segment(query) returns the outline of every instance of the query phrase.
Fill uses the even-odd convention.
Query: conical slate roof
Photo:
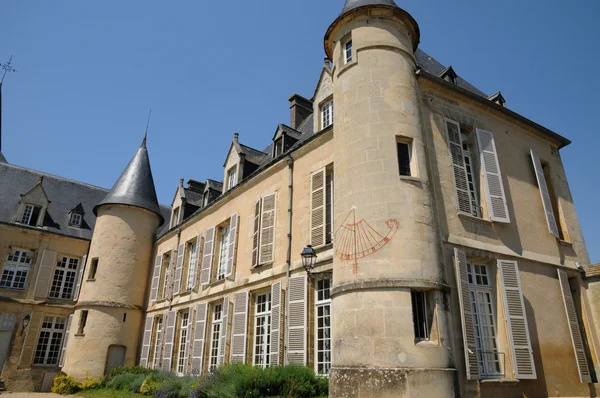
[[[347,0],[341,14],[345,14],[347,12],[356,8],[372,5],[381,5],[394,7],[398,7],[393,0]]]
[[[148,152],[146,146],[146,137],[145,136],[142,144],[117,181],[104,199],[94,207],[94,214],[97,214],[97,210],[101,205],[116,204],[121,204],[133,206],[145,209],[155,213],[160,219],[160,225],[164,224],[164,219],[160,211],[151,170]]]

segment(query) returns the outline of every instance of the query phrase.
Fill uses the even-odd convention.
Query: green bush
[[[104,382],[100,379],[90,378],[86,378],[81,384],[81,389],[83,390],[87,390],[98,389],[102,387],[103,383]]]
[[[140,366],[124,366],[122,367],[114,368],[108,373],[107,379],[109,380],[116,376],[123,374],[140,374],[147,375],[159,372],[156,370],[150,369]]]
[[[65,375],[58,375],[54,380],[53,387],[52,385],[51,391],[54,393],[64,395],[75,394],[81,390],[81,385],[75,381],[69,376]]]
[[[115,376],[108,381],[107,387],[118,390],[124,390],[132,392],[139,392],[143,382],[146,377],[144,374],[128,374],[124,373]]]
[[[151,374],[153,375],[146,376],[140,388],[139,392],[144,395],[148,396],[152,396],[157,388],[159,387],[162,382],[163,382],[164,378],[156,374]]]

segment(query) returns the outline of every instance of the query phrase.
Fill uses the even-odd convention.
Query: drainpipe
[[[292,235],[292,216],[293,194],[293,170],[294,160],[290,153],[287,158],[289,182],[288,185],[288,224],[287,243],[286,266],[286,297],[289,292],[289,284],[291,268],[291,257]],[[287,362],[288,354],[288,337],[284,330],[285,335],[284,344],[284,366]],[[289,313],[289,307],[286,302],[285,309],[285,317],[284,328],[287,325]]]

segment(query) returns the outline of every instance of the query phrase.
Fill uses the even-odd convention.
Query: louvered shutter
[[[307,329],[307,284],[306,275],[289,278],[288,290],[287,294],[288,300],[288,317],[287,340],[288,354],[287,363],[291,364],[306,365],[307,339],[306,331]]]
[[[228,328],[228,323],[229,301],[229,297],[225,296],[223,301],[222,310],[222,322],[220,340],[219,346],[218,365],[225,365],[226,348]]]
[[[458,210],[465,213],[472,214],[473,212],[468,184],[466,169],[464,161],[464,157],[461,140],[460,127],[458,123],[452,120],[446,119],[446,123],[449,149],[451,157],[452,163]]]
[[[510,223],[510,220],[504,188],[493,133],[478,129],[476,131],[481,161],[480,161],[485,179],[487,189],[486,190],[489,213],[492,221]]]
[[[581,383],[587,384],[592,382],[584,347],[575,306],[570,287],[568,276],[565,271],[558,269],[558,275],[562,293],[569,328],[575,355]]]
[[[235,261],[236,251],[236,245],[238,221],[238,213],[236,213],[231,216],[230,221],[229,242],[228,253],[228,257],[225,275],[225,277],[230,277],[233,273]]]
[[[246,359],[246,345],[247,333],[248,311],[248,291],[234,293],[233,323],[231,345],[231,363],[245,363]]]
[[[273,261],[274,255],[275,221],[276,213],[276,194],[272,194],[263,197],[262,202],[261,229],[259,263],[262,264],[268,263]]]
[[[191,374],[192,368],[192,360],[194,343],[195,337],[194,333],[195,329],[196,311],[196,306],[192,305],[189,309],[189,313],[187,331],[187,339],[186,356],[186,360],[184,366],[184,372],[187,376],[187,374]]]
[[[152,367],[154,369],[160,369],[162,359],[162,355],[164,338],[166,323],[166,314],[160,318],[160,325],[157,320],[156,338],[155,345],[155,349]],[[160,333],[158,332],[160,327]]]
[[[193,276],[194,276],[192,284],[190,288],[193,289],[197,287],[200,275],[198,268],[199,263],[199,259],[201,258],[203,240],[202,242],[202,234],[198,234],[196,242],[196,252],[191,264],[190,267],[191,269],[193,266]]]
[[[152,281],[151,288],[150,301],[156,301],[158,296],[158,292],[160,280],[161,272],[162,259],[162,255],[157,255],[155,261]]]
[[[480,379],[480,375],[477,356],[477,350],[475,332],[473,322],[472,305],[468,279],[467,260],[465,252],[455,247],[454,252],[454,261],[458,294],[461,312],[461,318],[465,356],[466,371],[468,380]]]
[[[79,298],[82,281],[86,266],[87,256],[87,255],[82,258],[81,263],[79,267],[76,285],[74,295],[73,301],[77,301]]]
[[[207,303],[201,303],[196,305],[196,313],[194,333],[193,339],[192,362],[191,374],[198,375],[202,373],[203,356],[204,352],[207,312]]]
[[[34,290],[34,297],[47,297],[50,283],[52,275],[52,271],[55,265],[57,252],[45,249],[42,254]]]
[[[177,313],[173,311],[168,311],[167,317],[165,337],[162,366],[163,370],[169,372],[171,371],[171,367],[173,351]]]
[[[184,356],[183,373],[184,375],[188,374],[189,356],[189,340],[193,339],[191,334],[192,328],[194,311],[194,307],[191,306],[188,311],[188,315],[187,332],[186,337],[188,341],[184,345],[184,351],[183,358]]]
[[[260,234],[260,227],[261,211],[262,199],[260,199],[256,202],[255,207],[254,223],[253,236],[252,264],[252,268],[258,266],[259,262],[259,256]]]
[[[175,273],[176,255],[175,249],[170,251],[169,262],[168,266],[169,268],[169,273],[168,278],[165,278],[166,289],[164,298],[168,298],[172,297],[173,293],[173,285]]]
[[[560,238],[556,221],[548,188],[546,182],[540,158],[531,148],[530,152],[535,172],[538,185],[542,200],[543,206],[546,216],[547,223],[550,233],[557,238]]]
[[[64,335],[62,345],[61,353],[59,361],[59,367],[63,367],[65,362],[67,347],[68,338],[72,321],[74,315],[72,314],[68,317]]]
[[[205,237],[203,252],[202,262],[200,276],[200,285],[206,285],[210,283],[211,274],[212,270],[213,254],[214,239],[215,231],[215,227],[211,227],[206,230]]]
[[[270,340],[271,344],[270,351],[270,366],[280,366],[280,355],[281,349],[280,345],[281,339],[281,322],[282,310],[281,299],[282,289],[281,282],[276,282],[271,287],[271,310],[272,314],[271,319],[271,333]]]
[[[315,247],[325,244],[326,234],[326,225],[325,221],[326,217],[325,194],[325,187],[326,169],[322,168],[311,175],[311,189],[310,212],[310,241],[312,246]]]
[[[145,323],[144,332],[140,357],[140,366],[144,367],[148,367],[148,359],[150,350],[150,346],[152,339],[152,330],[154,322],[154,317],[149,315],[146,318]]]
[[[504,309],[507,321],[507,333],[509,337],[511,352],[515,369],[515,375],[517,379],[537,379],[527,320],[527,316],[524,304],[518,266],[517,261],[502,260],[498,260],[497,263],[500,276],[503,296]]]
[[[177,251],[177,257],[173,285],[173,294],[179,294],[181,287],[181,282],[183,269],[183,265],[185,254],[185,244],[179,244]]]

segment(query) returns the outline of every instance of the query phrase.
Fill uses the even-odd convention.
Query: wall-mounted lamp
[[[311,245],[307,245],[307,247],[303,249],[301,253],[302,263],[309,277],[310,278],[315,267],[317,256],[314,250]]]
[[[22,322],[22,329],[20,335],[21,336],[23,336],[24,331],[27,326],[29,325],[31,318],[30,314],[26,314],[23,319]]]

